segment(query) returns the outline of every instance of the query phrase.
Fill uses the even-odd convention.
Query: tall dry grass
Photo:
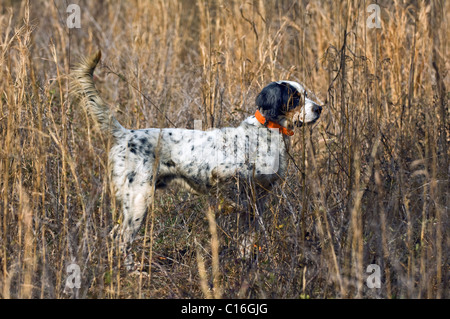
[[[0,16],[0,292],[2,298],[171,298],[190,297],[291,298],[449,298],[449,172],[448,71],[449,1],[381,1],[381,29],[367,28],[369,1],[200,1],[73,1],[81,6],[81,29],[68,29],[66,23],[68,1],[2,1]],[[315,129],[298,129],[293,139],[288,177],[274,189],[262,218],[267,234],[259,234],[253,262],[237,259],[236,249],[240,231],[238,214],[215,198],[190,195],[175,188],[156,192],[154,204],[133,250],[142,266],[137,276],[125,273],[117,246],[107,235],[121,221],[119,205],[113,195],[107,161],[108,137],[101,134],[83,108],[69,102],[66,76],[77,59],[102,48],[103,64],[96,72],[97,85],[125,127],[194,127],[194,120],[201,120],[204,128],[236,125],[255,110],[254,98],[262,87],[273,80],[288,79],[302,82],[327,105]],[[381,289],[368,289],[366,267],[374,263],[381,269]],[[81,288],[66,288],[69,264],[79,265]]]

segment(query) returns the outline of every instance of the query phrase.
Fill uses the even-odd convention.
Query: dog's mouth
[[[313,119],[312,120],[308,120],[306,123],[300,120],[294,120],[293,125],[291,126],[296,127],[301,127],[305,124],[309,126],[314,124],[319,120],[320,116],[320,112],[316,112],[317,116]]]
[[[305,122],[297,120],[299,121],[295,121],[293,126],[297,127],[301,127],[305,124],[303,123]],[[320,117],[319,115],[318,117],[313,120],[306,122],[306,125],[312,125],[316,123]]]

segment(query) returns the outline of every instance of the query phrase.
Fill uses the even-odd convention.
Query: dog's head
[[[256,99],[256,104],[261,112],[267,120],[277,123],[284,127],[291,128],[294,126],[301,126],[305,123],[310,124],[314,123],[320,116],[322,109],[322,107],[306,97],[306,91],[299,83],[291,81],[279,81],[277,82],[273,82],[266,86],[259,94]]]

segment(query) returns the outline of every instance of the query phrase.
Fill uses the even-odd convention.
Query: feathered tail
[[[101,58],[101,51],[97,51],[99,52],[91,57],[82,59],[78,65],[72,70],[70,78],[70,95],[81,101],[88,109],[99,124],[101,129],[106,132],[110,133],[114,136],[119,137],[125,130],[112,113],[105,101],[101,97],[93,81],[93,73],[97,65]]]

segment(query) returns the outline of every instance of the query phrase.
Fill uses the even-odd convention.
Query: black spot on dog
[[[143,137],[138,140],[143,144],[147,144],[147,140],[148,141],[146,137]]]
[[[146,149],[144,153],[146,156],[150,156],[152,153],[151,149]]]
[[[175,165],[175,163],[171,160],[168,161],[163,163],[165,165],[170,168],[170,167],[174,167]]]
[[[134,172],[130,172],[127,176],[127,178],[130,184],[132,184],[134,180],[136,173],[137,172],[132,171]]]
[[[133,142],[128,142],[128,147],[131,153],[136,154],[136,144],[132,143]]]

